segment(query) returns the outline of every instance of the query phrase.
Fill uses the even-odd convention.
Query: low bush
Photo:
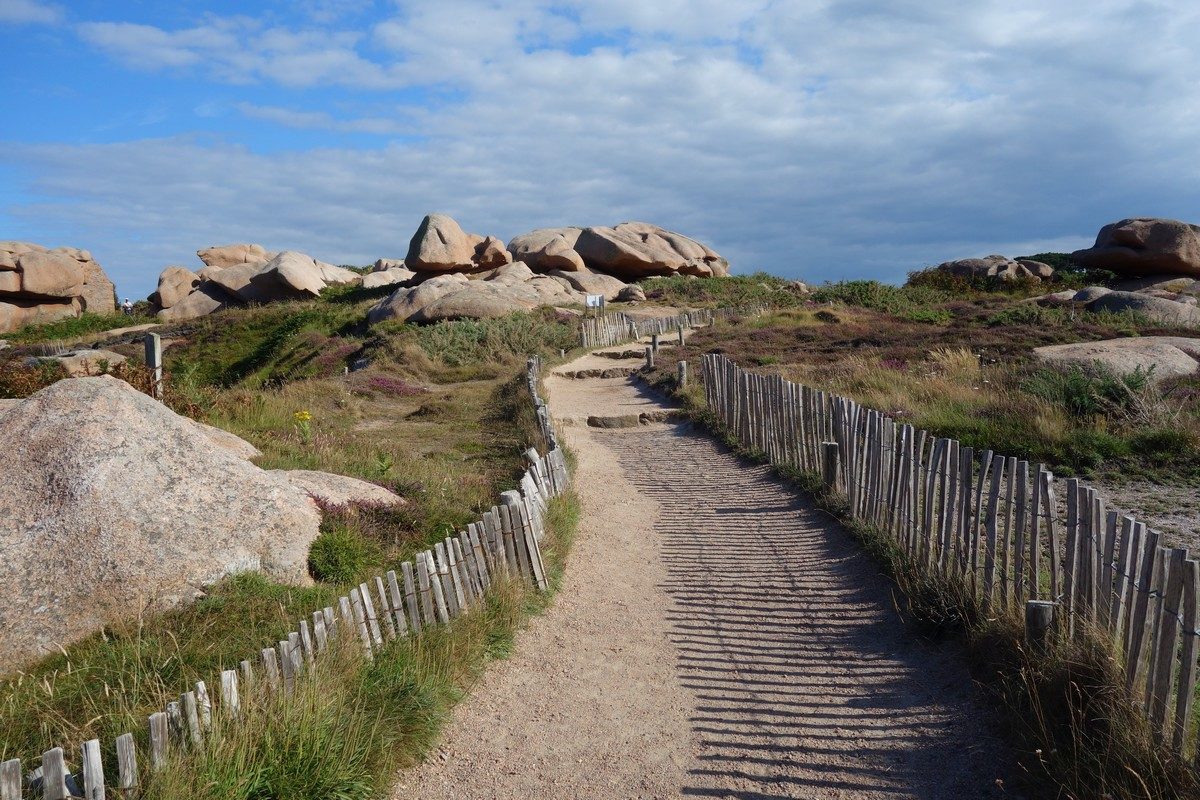
[[[308,560],[310,574],[317,580],[337,584],[351,584],[367,571],[368,567],[381,561],[379,549],[350,527],[340,522],[322,524],[322,531],[311,544]]]
[[[100,314],[85,312],[78,317],[62,319],[51,323],[27,326],[12,333],[6,334],[1,337],[15,343],[29,343],[59,340],[67,340],[87,335],[125,327],[156,323],[158,321],[155,317],[147,315],[127,316],[123,314]]]
[[[1020,386],[1025,392],[1061,405],[1075,417],[1087,417],[1107,414],[1125,416],[1150,386],[1154,367],[1145,370],[1139,366],[1131,373],[1119,376],[1098,362],[1087,370],[1075,364],[1065,369],[1041,368],[1034,371]]]

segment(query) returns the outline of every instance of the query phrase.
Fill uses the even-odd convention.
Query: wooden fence
[[[584,348],[605,347],[635,341],[642,337],[657,334],[661,335],[684,328],[689,329],[704,325],[711,325],[715,319],[732,314],[728,309],[700,309],[669,316],[637,318],[618,311],[582,320],[581,331],[581,343]]]
[[[316,610],[283,639],[220,674],[217,697],[202,680],[161,711],[149,715],[140,753],[134,733],[123,733],[113,743],[118,768],[115,782],[104,774],[101,742],[93,739],[82,744],[78,772],[71,773],[63,747],[56,747],[42,753],[39,767],[25,775],[20,758],[0,762],[0,800],[38,797],[53,800],[77,797],[104,800],[107,790],[122,798],[135,797],[147,769],[164,769],[172,749],[203,748],[215,712],[233,719],[250,691],[289,691],[295,680],[331,649],[334,637],[357,636],[367,659],[390,639],[420,635],[423,628],[446,623],[480,604],[494,581],[504,576],[520,578],[542,591],[548,587],[539,544],[544,535],[547,501],[567,489],[570,475],[549,414],[537,390],[541,364],[533,358],[527,364],[528,383],[546,443],[545,456],[531,448],[526,454],[529,465],[520,482],[520,489],[502,492],[500,503],[482,515],[482,519],[401,565],[399,576],[394,570],[358,585],[332,607]]]
[[[703,360],[703,384],[708,407],[741,445],[763,452],[772,463],[824,475],[827,486],[844,492],[852,517],[891,535],[910,563],[927,573],[960,579],[987,612],[1024,614],[1032,636],[1097,637],[1108,644],[1123,667],[1128,699],[1144,711],[1158,740],[1194,762],[1196,747],[1190,740],[1197,669],[1197,626],[1200,568],[1185,549],[1163,546],[1161,535],[1136,519],[1109,510],[1096,491],[1076,479],[1058,480],[1046,467],[985,450],[981,452],[902,423],[849,399],[772,376],[748,373],[720,354],[707,354]]]

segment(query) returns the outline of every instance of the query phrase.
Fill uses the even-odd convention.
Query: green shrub
[[[1127,411],[1147,391],[1154,368],[1144,369],[1139,366],[1131,373],[1119,376],[1097,361],[1088,371],[1077,365],[1066,369],[1040,368],[1022,383],[1022,388],[1029,393],[1062,406],[1076,418],[1115,412],[1120,413]]]
[[[1189,455],[1198,445],[1195,434],[1191,430],[1171,428],[1155,428],[1137,432],[1130,439],[1130,447],[1133,452],[1143,456],[1158,464]]]
[[[154,323],[159,320],[151,316],[128,316],[119,313],[109,314],[100,314],[85,312],[78,317],[59,320],[51,323],[27,326],[3,337],[14,343],[30,343],[51,340],[70,339],[90,334],[131,326]]]
[[[954,293],[941,288],[921,285],[898,287],[876,281],[856,280],[829,284],[820,287],[813,292],[812,299],[817,302],[836,302],[883,312],[901,315],[932,306],[954,299]]]
[[[648,299],[665,304],[698,307],[733,307],[766,306],[774,308],[785,308],[803,305],[808,298],[794,282],[762,272],[757,272],[749,275],[732,276],[724,278],[697,278],[689,276],[658,277],[649,279],[642,284]]]
[[[947,309],[917,309],[906,312],[904,315],[905,319],[913,322],[938,325],[945,325],[950,323],[954,317],[953,313]]]
[[[342,524],[335,524],[326,527],[314,541],[310,547],[308,563],[310,573],[317,580],[339,584],[353,583],[379,556],[377,547],[351,528]]]

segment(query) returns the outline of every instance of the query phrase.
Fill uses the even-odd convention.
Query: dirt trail
[[[691,796],[734,798],[977,798],[1001,795],[995,784],[1009,759],[982,719],[985,713],[955,648],[929,645],[906,633],[894,611],[887,584],[841,528],[759,468],[746,466],[712,440],[681,425],[657,424],[622,430],[593,429],[581,424],[586,416],[655,403],[634,381],[549,378],[545,381],[550,405],[579,461],[575,483],[584,503],[581,526],[562,591],[553,607],[521,634],[512,659],[492,666],[471,697],[460,706],[439,751],[423,766],[401,776],[395,798],[657,798]]]

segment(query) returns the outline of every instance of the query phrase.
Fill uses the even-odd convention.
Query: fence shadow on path
[[[685,796],[757,799],[795,797],[948,799],[1002,796],[996,784],[1011,760],[982,717],[984,710],[955,646],[925,643],[906,631],[892,605],[889,585],[844,529],[759,466],[746,463],[708,437],[684,424],[608,433],[603,442],[617,453],[631,482],[661,505],[657,528],[667,569],[668,621],[677,656],[679,681],[693,701],[690,717],[697,756],[684,789]]]

